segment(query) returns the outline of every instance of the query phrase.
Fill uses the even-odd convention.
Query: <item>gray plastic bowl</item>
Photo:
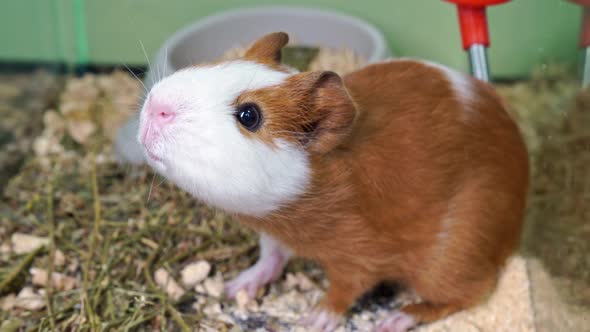
[[[208,17],[188,26],[172,35],[159,50],[146,77],[148,88],[153,84],[154,80],[170,74],[177,70],[196,63],[215,60],[221,56],[230,48],[250,44],[263,35],[270,32],[281,31],[287,32],[298,44],[320,45],[332,48],[347,48],[364,57],[370,63],[381,61],[392,56],[382,33],[370,24],[358,18],[329,11],[313,9],[281,6],[235,10]]]

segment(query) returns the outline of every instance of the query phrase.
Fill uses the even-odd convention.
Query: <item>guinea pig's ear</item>
[[[262,63],[275,64],[280,64],[281,60],[281,50],[288,42],[289,38],[287,33],[281,32],[274,32],[276,33],[271,33],[264,36],[255,42],[246,52],[244,56],[244,59]]]
[[[341,143],[350,132],[356,115],[356,110],[353,102],[348,94],[341,78],[336,73],[329,71],[320,71],[316,72],[305,72],[292,76],[301,86],[308,91],[308,95],[306,107],[308,114],[304,115],[306,119],[304,129],[307,134],[307,140],[306,144],[308,151],[319,153],[326,153],[333,149]]]

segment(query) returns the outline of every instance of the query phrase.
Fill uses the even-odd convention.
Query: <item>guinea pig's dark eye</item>
[[[244,104],[239,106],[236,115],[237,119],[243,127],[244,127],[248,130],[253,132],[257,130],[260,126],[262,122],[262,115],[257,105],[255,104],[250,103]]]

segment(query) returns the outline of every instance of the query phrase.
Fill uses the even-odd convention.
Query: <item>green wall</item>
[[[259,0],[251,1],[237,0],[3,0],[0,4],[0,61],[62,61],[78,63],[90,62],[100,64],[107,63],[146,64],[142,43],[150,57],[171,33],[191,22],[208,15],[228,9],[258,5],[298,5],[337,10],[364,18],[384,31],[395,55],[416,56],[440,62],[465,71],[468,66],[461,46],[455,8],[450,4],[437,0],[374,0],[356,1],[319,0],[281,1]],[[577,38],[580,21],[580,9],[564,0],[515,0],[507,4],[488,9],[492,44],[489,54],[492,71],[496,77],[525,76],[533,66],[549,61],[563,61],[574,64],[577,59]]]

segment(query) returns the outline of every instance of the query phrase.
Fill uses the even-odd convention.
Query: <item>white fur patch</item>
[[[444,74],[447,79],[451,84],[453,90],[456,93],[459,100],[462,101],[468,102],[474,98],[473,84],[465,74],[457,71],[441,64],[421,59],[407,58],[398,58],[390,60],[392,61],[412,61],[424,64],[435,68],[439,70]]]
[[[310,176],[308,157],[302,148],[282,140],[274,140],[275,146],[271,146],[261,141],[243,136],[240,130],[232,104],[243,91],[272,86],[283,82],[290,74],[277,71],[261,64],[243,61],[232,61],[213,66],[188,68],[167,77],[155,85],[150,92],[155,98],[172,106],[177,112],[174,120],[163,129],[151,151],[159,160],[148,158],[148,163],[164,176],[206,203],[229,212],[258,216],[262,216],[271,212],[300,195],[306,189]],[[145,114],[142,110],[139,135],[144,131],[146,124]]]
[[[455,70],[437,63],[432,62],[428,61],[420,61],[423,63],[436,68],[443,72],[443,73],[450,82],[453,89],[457,95],[458,99],[465,102],[469,102],[473,97],[473,84],[466,75]]]

